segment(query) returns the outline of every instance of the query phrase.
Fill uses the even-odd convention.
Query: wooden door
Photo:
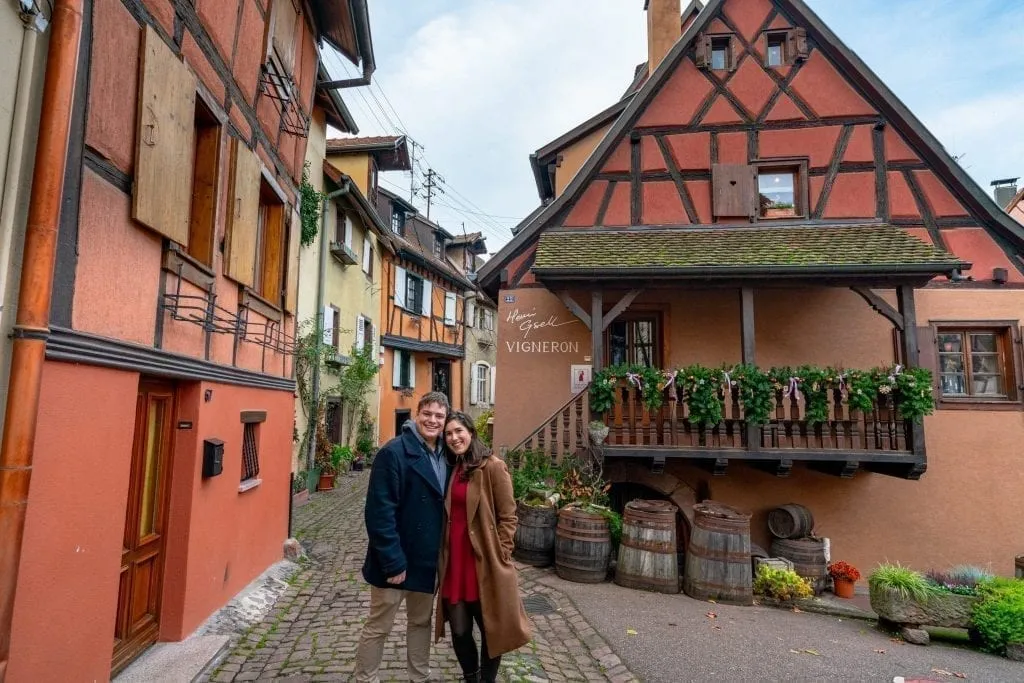
[[[166,504],[172,436],[174,397],[173,386],[143,379],[139,385],[129,491],[127,503],[112,663],[112,676],[121,670],[157,639],[159,628],[160,595],[162,586],[164,538],[166,526]]]

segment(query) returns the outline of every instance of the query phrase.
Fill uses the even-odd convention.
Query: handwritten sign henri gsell
[[[562,341],[540,340],[530,337],[536,333],[551,330],[576,323],[576,319],[563,320],[553,314],[544,317],[537,314],[536,309],[532,309],[528,312],[515,308],[507,314],[505,322],[520,333],[522,338],[518,340],[505,340],[507,351],[515,353],[579,353],[579,341]]]

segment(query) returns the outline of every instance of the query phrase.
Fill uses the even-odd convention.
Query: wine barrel
[[[1019,579],[1024,578],[1024,555],[1020,555],[1015,558],[1015,576]]]
[[[554,561],[555,530],[557,522],[557,510],[553,507],[528,505],[520,501],[517,505],[517,513],[518,523],[514,537],[514,547],[513,556],[519,561],[532,566],[541,567],[549,566]]]
[[[810,535],[814,527],[813,515],[807,507],[797,504],[787,504],[772,510],[768,515],[768,526],[770,531],[776,538],[785,539],[802,538]]]
[[[686,557],[683,586],[684,593],[699,600],[711,600],[729,604],[748,605],[753,603],[750,530],[750,515],[725,505],[710,501],[694,505],[694,521]]]
[[[668,501],[654,500],[635,500],[626,504],[623,517],[623,525],[614,582],[624,587],[666,593],[679,593],[676,524],[677,507]]]
[[[807,538],[799,539],[776,539],[771,546],[772,555],[790,560],[794,565],[793,569],[799,576],[809,579],[816,594],[821,593],[826,586],[828,577],[824,549],[824,543],[821,539]]]
[[[611,537],[606,519],[602,515],[587,512],[575,507],[562,508],[558,515],[555,544],[555,566],[557,575],[563,579],[583,583],[598,583],[604,581],[607,576],[611,549]]]

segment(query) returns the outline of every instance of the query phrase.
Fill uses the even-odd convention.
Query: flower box
[[[871,607],[881,620],[900,625],[929,626],[952,628],[969,628],[972,622],[971,618],[974,605],[979,601],[979,597],[944,592],[935,594],[924,603],[908,598],[903,598],[892,592],[883,588],[871,587],[869,592]]]

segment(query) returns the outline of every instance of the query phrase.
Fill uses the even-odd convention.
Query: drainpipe
[[[325,322],[323,315],[327,259],[327,209],[330,202],[337,198],[348,194],[351,188],[351,179],[346,178],[341,188],[324,195],[321,207],[321,220],[320,243],[317,285],[316,314],[316,339],[322,341]],[[320,396],[320,362],[314,364],[312,383],[312,416],[314,427],[308,441],[307,454],[307,471],[312,471],[315,462],[317,410]]]
[[[17,399],[7,401],[0,454],[0,683],[5,680],[9,657],[14,603],[22,546],[32,464],[39,398],[46,345],[64,176],[66,169],[78,57],[82,30],[84,0],[53,0],[52,31],[49,42],[30,202],[25,238],[18,307],[13,333],[12,356],[8,395]]]

